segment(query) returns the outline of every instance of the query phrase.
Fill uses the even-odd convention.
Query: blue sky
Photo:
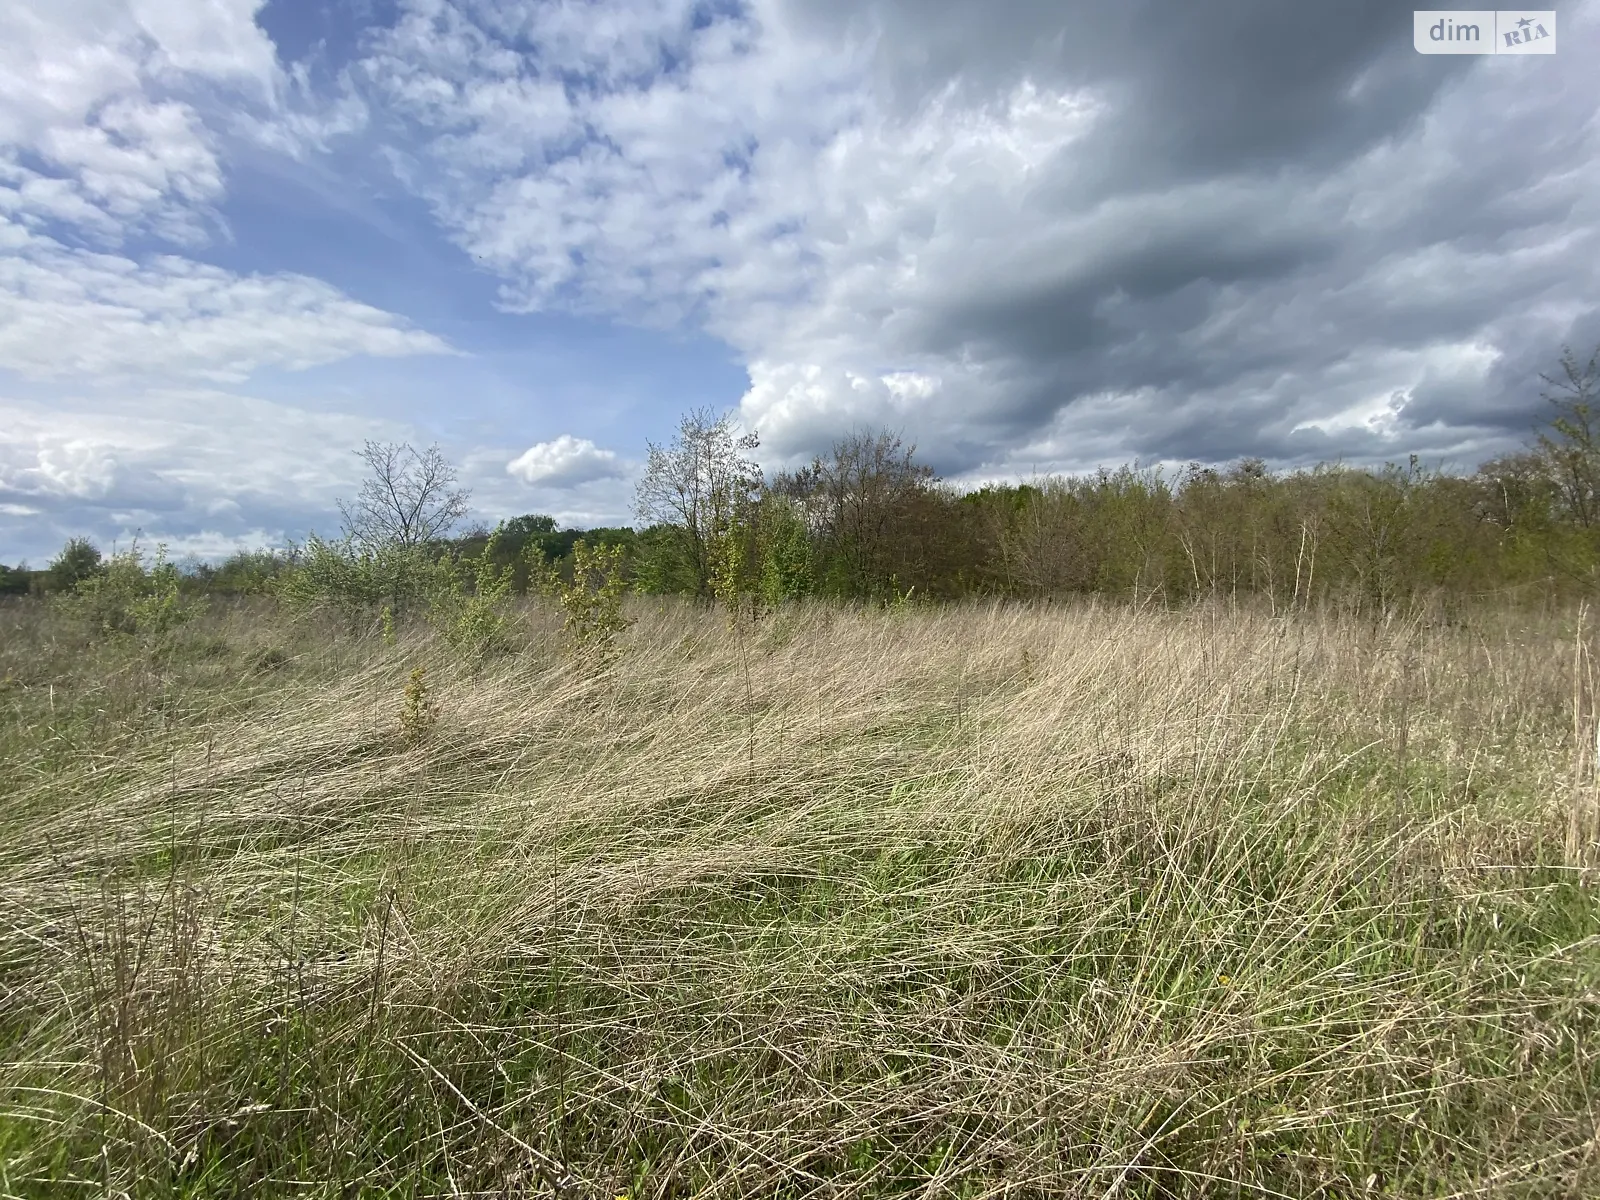
[[[1050,3],[1036,0],[387,0],[25,0],[0,12],[0,560],[44,562],[68,536],[155,542],[208,557],[336,526],[336,498],[355,493],[364,438],[438,443],[459,466],[482,521],[537,510],[577,525],[625,522],[644,450],[692,406],[735,409],[773,468],[798,463],[853,427],[893,427],[947,476],[968,483],[1137,460],[1148,463],[1424,459],[1465,468],[1525,441],[1540,413],[1537,377],[1567,344],[1600,344],[1600,2],[1560,8],[1556,56],[1428,57],[1413,52],[1411,8],[1360,0],[1329,9],[1252,0]]]

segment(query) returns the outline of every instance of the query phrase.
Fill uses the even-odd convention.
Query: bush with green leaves
[[[772,496],[765,499],[761,512],[759,593],[764,604],[775,609],[785,602],[799,599],[812,593],[814,587],[812,553],[809,531],[796,504],[784,497]]]
[[[114,554],[100,563],[100,569],[79,579],[71,593],[60,600],[63,607],[102,636],[135,638],[149,648],[163,647],[176,629],[204,610],[206,599],[183,596],[177,567],[166,559],[165,545],[158,546],[154,561],[148,564],[136,542],[129,550]]]
[[[505,526],[496,529],[477,555],[452,554],[440,561],[436,575],[437,588],[429,598],[428,620],[454,648],[477,657],[505,649],[508,644],[509,611],[508,604],[516,574],[517,560],[506,563],[497,560]],[[544,561],[536,543],[524,547],[524,557]]]
[[[299,567],[281,577],[277,594],[292,608],[302,610],[329,608],[356,623],[375,620],[386,607],[395,618],[425,606],[444,586],[442,565],[424,547],[395,545],[362,546],[349,539],[330,543],[313,534],[299,553]]]
[[[568,639],[568,647],[573,656],[599,662],[610,661],[617,652],[617,638],[634,622],[622,614],[622,601],[628,587],[623,571],[623,548],[616,545],[592,547],[581,538],[573,545],[571,579],[565,579],[548,563],[537,569],[542,592],[556,600],[564,615],[563,629]]]
[[[293,570],[298,562],[298,549],[291,547],[286,549],[268,548],[238,551],[216,566],[202,565],[196,574],[209,592],[238,596],[269,595],[283,576]]]

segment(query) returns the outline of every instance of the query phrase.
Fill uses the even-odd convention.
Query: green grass
[[[879,614],[818,606],[736,634],[717,614],[642,607],[617,662],[599,673],[562,659],[554,613],[530,610],[515,652],[471,666],[416,629],[394,646],[249,608],[209,613],[160,664],[92,643],[38,608],[5,609],[0,866],[0,1189],[11,1195],[580,1196],[1586,1196],[1599,1189],[1600,953],[1592,763],[1573,741],[1595,718],[1570,626],[1489,613],[1451,630],[1240,614],[971,607]],[[399,734],[406,681],[419,665],[440,705],[439,725],[414,746]]]

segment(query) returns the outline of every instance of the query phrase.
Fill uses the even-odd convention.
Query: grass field
[[[0,609],[0,1191],[13,1196],[990,1196],[1587,1197],[1600,1194],[1600,915],[1592,680],[1577,619],[1488,613],[1451,627],[1195,610],[998,606],[875,612],[813,606],[733,630],[717,613],[642,604],[616,663],[600,672],[563,659],[554,615],[531,611],[517,652],[474,666],[412,629],[397,644],[284,621],[266,608],[214,608],[165,663],[83,637],[38,606]]]

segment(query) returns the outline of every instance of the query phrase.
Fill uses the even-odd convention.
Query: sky
[[[1373,0],[1318,5],[1270,0],[284,0],[17,0],[0,8],[0,561],[44,564],[71,535],[209,557],[338,529],[337,500],[358,492],[365,439],[438,445],[458,467],[480,522],[536,511],[575,526],[627,523],[644,455],[693,407],[735,412],[771,470],[797,465],[854,430],[893,429],[945,477],[966,485],[1116,464],[1404,462],[1464,470],[1527,442],[1545,410],[1539,380],[1568,344],[1587,355],[1600,334],[1600,0],[1558,7],[1555,55],[1418,55],[1411,9]]]

